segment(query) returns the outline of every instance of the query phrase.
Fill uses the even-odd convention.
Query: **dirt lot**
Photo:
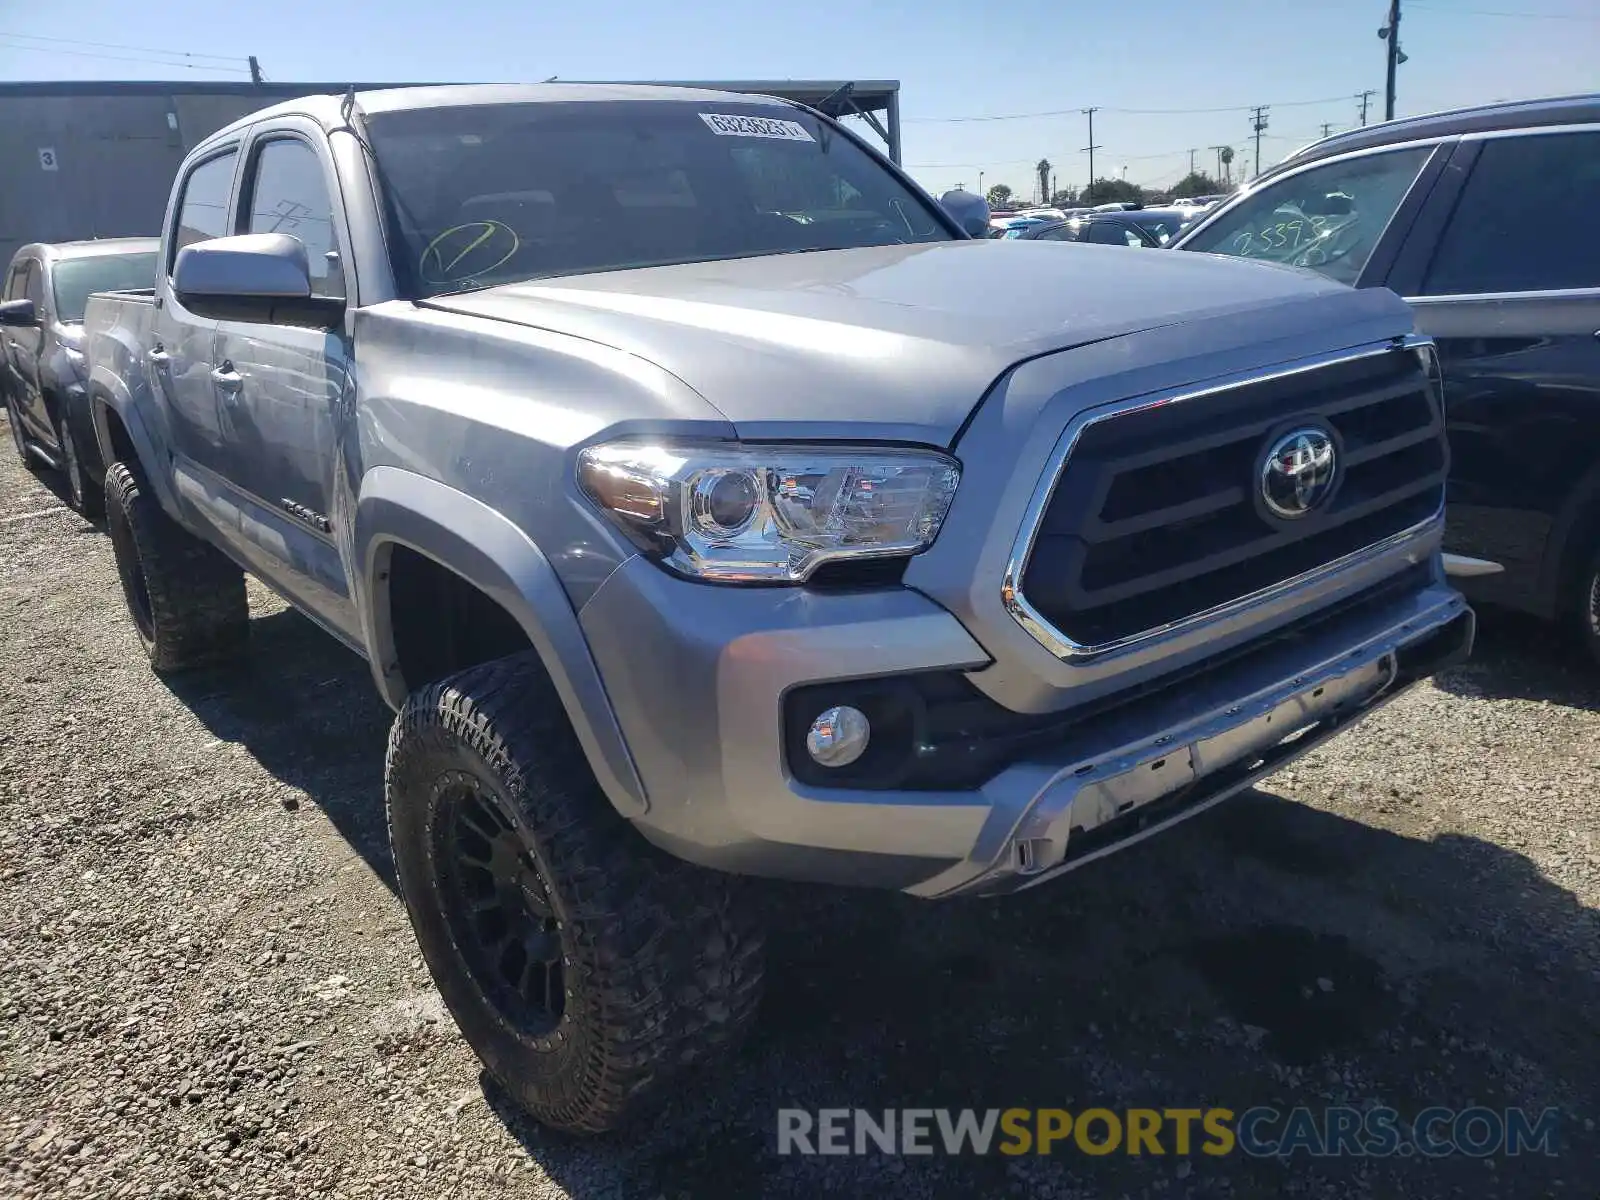
[[[1016,899],[937,906],[878,894],[774,888],[769,994],[755,1038],[727,1071],[688,1081],[657,1121],[604,1143],[572,1143],[524,1125],[487,1085],[430,987],[394,889],[379,790],[387,716],[358,661],[253,584],[253,657],[243,670],[164,685],[146,668],[123,614],[107,541],[5,453],[0,470],[0,1191],[9,1196],[751,1197],[756,1196],[1570,1196],[1600,1195],[1600,677],[1531,623],[1490,620],[1476,658],[1252,793],[1143,848]],[[1559,1156],[1292,1160],[1056,1155],[1049,1158],[783,1158],[775,1153],[778,1107],[1317,1106],[1331,1103],[1561,1108]]]

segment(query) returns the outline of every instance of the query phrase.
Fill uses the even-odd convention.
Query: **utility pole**
[[[1188,152],[1189,156],[1189,176],[1195,175],[1195,156],[1197,152],[1195,148],[1190,148]]]
[[[1252,125],[1255,141],[1255,174],[1260,175],[1260,145],[1262,132],[1268,127],[1268,119],[1266,115],[1269,106],[1255,106],[1252,115]]]
[[[1082,110],[1088,117],[1089,145],[1083,149],[1089,154],[1089,188],[1091,192],[1095,182],[1094,163],[1094,152],[1101,147],[1094,142],[1093,123],[1093,115],[1097,110],[1096,106]]]
[[[1356,97],[1360,102],[1360,122],[1364,127],[1367,123],[1368,111],[1370,98],[1375,95],[1375,91],[1369,89],[1360,94]]]
[[[1216,178],[1219,182],[1223,180],[1224,174],[1223,167],[1222,152],[1226,147],[1219,145],[1208,147],[1215,152],[1217,156],[1217,169]]]
[[[1386,120],[1393,120],[1395,115],[1396,80],[1397,66],[1406,59],[1399,47],[1399,30],[1401,18],[1401,0],[1391,0],[1387,24],[1379,29],[1380,38],[1386,40]]]
[[[260,66],[256,56],[250,54],[248,61],[252,83],[258,85],[263,82],[263,78]]]
[[[1328,122],[1324,122],[1321,127],[1322,132],[1321,136],[1325,138],[1329,136],[1332,128],[1332,124]]]

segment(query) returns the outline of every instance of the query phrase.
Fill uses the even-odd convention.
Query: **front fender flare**
[[[599,783],[620,813],[631,818],[646,813],[649,803],[570,599],[548,559],[520,528],[486,505],[438,481],[399,468],[379,466],[364,474],[356,504],[351,561],[361,565],[360,615],[375,681],[387,704],[398,710],[407,692],[396,659],[384,577],[392,547],[402,545],[452,571],[494,599],[518,622],[547,669]]]

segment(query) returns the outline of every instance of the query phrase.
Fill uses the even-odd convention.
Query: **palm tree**
[[[1225,185],[1231,182],[1231,164],[1234,158],[1234,151],[1232,147],[1223,147],[1219,156],[1224,169],[1224,181]]]
[[[1050,195],[1050,179],[1051,165],[1047,159],[1041,159],[1038,163],[1036,168],[1039,186],[1040,203],[1048,203]]]

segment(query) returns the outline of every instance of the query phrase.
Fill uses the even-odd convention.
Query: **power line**
[[[965,123],[1044,118],[1082,114],[1086,109],[1079,108],[1026,113],[957,117],[902,117],[902,123]],[[1251,111],[1254,106],[1248,105],[1202,108],[1142,109],[1096,106],[1095,111],[1131,115],[1175,115],[1208,114]],[[1344,101],[1345,96],[1276,103],[1276,107],[1307,107]]]
[[[228,62],[239,62],[240,56],[235,55],[226,56],[143,46],[109,43],[101,43],[79,39],[67,39],[9,31],[0,30],[2,36],[67,45],[83,46],[101,49],[123,50],[186,58],[213,59]]]
[[[1593,22],[1600,22],[1600,16],[1499,10],[1488,10],[1468,8],[1459,8],[1454,5],[1440,5],[1413,0],[1413,7],[1442,12],[1447,12],[1452,16],[1465,14],[1469,15],[1499,17],[1518,19],[1539,19]]]
[[[48,53],[108,60],[143,63],[186,69],[248,74],[247,69],[242,67],[230,67],[217,64],[199,64],[149,58],[60,49],[50,49]],[[4,36],[0,36],[0,45],[7,45],[15,48],[28,49],[42,52],[45,48],[18,42],[10,41]]]
[[[922,164],[907,164],[911,168],[924,170],[935,169],[966,169],[971,170],[1023,165],[1030,165],[1036,162],[1036,158],[1013,160],[987,160],[980,162]],[[1169,151],[1138,155],[1126,155],[1120,156],[1124,162],[1135,162],[1178,157],[1191,152],[1186,148]]]

